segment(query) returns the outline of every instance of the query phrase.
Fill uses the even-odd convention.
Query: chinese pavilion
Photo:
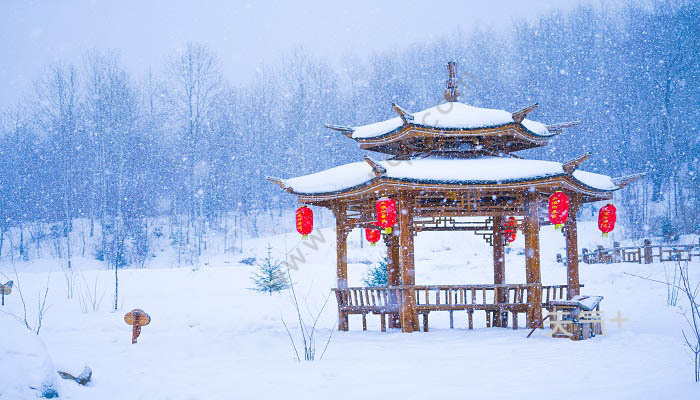
[[[543,307],[548,308],[551,301],[569,299],[580,292],[576,213],[581,204],[612,199],[613,193],[639,177],[634,175],[617,178],[583,171],[577,168],[591,155],[586,154],[564,163],[523,159],[514,152],[545,146],[548,140],[577,122],[547,125],[525,118],[538,104],[514,112],[474,107],[458,101],[456,63],[449,62],[445,103],[413,114],[395,104],[391,104],[398,116],[389,120],[357,127],[326,125],[358,143],[361,149],[387,154],[388,158],[382,162],[365,155],[364,161],[344,165],[309,175],[286,179],[266,178],[297,197],[301,204],[328,208],[335,214],[337,243],[337,287],[335,291],[338,304],[339,330],[348,330],[348,314],[361,314],[365,330],[367,314],[378,314],[381,318],[381,328],[401,328],[404,333],[420,329],[418,316],[423,315],[423,331],[427,330],[429,312],[448,311],[452,328],[454,311],[466,311],[472,329],[474,311],[485,311],[487,326],[507,327],[510,319],[514,330],[518,328],[518,314],[525,314],[527,327],[533,328],[540,325]],[[483,236],[493,248],[493,283],[470,285],[415,285],[414,238],[422,231],[471,231]],[[396,222],[393,230],[386,229],[382,235],[387,247],[388,285],[379,287],[347,287],[347,235],[354,228],[381,229],[375,206],[380,199],[391,199],[396,206]],[[541,285],[539,239],[540,226],[549,223],[546,209],[550,195],[560,191],[568,197],[568,218],[563,222],[567,253],[567,283],[562,285],[546,286]],[[524,234],[526,282],[522,284],[505,284],[504,245],[515,236],[516,229]]]

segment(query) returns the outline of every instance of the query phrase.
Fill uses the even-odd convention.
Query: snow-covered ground
[[[664,281],[664,264],[580,265],[584,294],[604,296],[605,335],[581,342],[550,338],[547,330],[539,330],[527,340],[528,329],[485,328],[483,313],[476,313],[475,330],[466,330],[467,315],[455,314],[455,329],[449,329],[448,314],[431,313],[431,332],[404,334],[399,331],[380,332],[378,317],[368,316],[369,331],[361,332],[360,316],[350,317],[350,332],[334,332],[323,360],[298,363],[280,318],[286,321],[296,338],[300,337],[288,293],[268,296],[250,290],[253,267],[239,262],[249,256],[263,257],[268,242],[278,258],[299,243],[299,237],[292,233],[247,241],[245,253],[225,254],[215,251],[203,257],[199,267],[175,267],[171,253],[165,252],[151,261],[147,269],[121,269],[119,311],[112,313],[114,274],[92,259],[75,260],[75,298],[67,300],[65,276],[56,260],[38,260],[15,264],[31,321],[35,314],[39,292],[49,283],[48,308],[39,336],[57,369],[79,372],[87,364],[93,369],[93,380],[86,388],[62,379],[57,386],[62,399],[258,399],[373,398],[480,398],[659,399],[700,397],[700,385],[693,383],[692,364],[680,330],[686,326],[678,307],[666,306],[666,286],[629,276],[624,271]],[[492,281],[491,249],[480,237],[467,233],[420,233],[416,243],[416,283],[487,283]],[[317,251],[301,246],[308,260],[292,273],[299,297],[312,313],[319,309],[335,281],[335,258],[334,231],[322,230],[325,241]],[[18,374],[17,353],[27,340],[0,340],[0,376],[16,377],[11,381],[0,379],[0,397],[4,400],[28,395],[10,388],[35,377]],[[565,284],[565,266],[554,262],[556,253],[563,253],[564,238],[550,226],[541,232],[543,284]],[[360,230],[350,234],[349,265],[350,285],[360,284],[370,262],[380,259],[384,246],[359,248]],[[507,282],[524,283],[523,238],[518,238],[507,255]],[[123,314],[136,307],[149,313],[153,321],[143,329],[137,345],[131,345],[131,328],[124,323]],[[318,354],[336,325],[336,305],[333,297],[319,320]],[[95,285],[102,301],[98,311],[83,312],[77,293]],[[592,223],[583,223],[579,246],[588,247],[603,241]],[[4,311],[22,315],[22,308],[17,289],[6,300]],[[0,270],[6,277],[15,278],[11,263],[3,261]],[[700,263],[690,264],[692,279],[700,281]],[[619,326],[609,320],[619,313],[628,320]],[[1,333],[15,321],[3,315]]]

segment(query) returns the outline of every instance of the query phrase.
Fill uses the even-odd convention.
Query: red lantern
[[[598,227],[602,232],[602,237],[608,237],[608,233],[614,230],[615,225],[616,221],[616,207],[612,204],[607,204],[599,210]]]
[[[379,230],[373,229],[365,229],[365,236],[368,242],[374,247],[381,237],[381,233]]]
[[[311,209],[306,206],[302,206],[296,210],[296,228],[298,232],[302,235],[302,239],[306,239],[313,229],[313,213]]]
[[[506,239],[506,244],[507,246],[511,243],[515,241],[517,234],[517,220],[513,217],[509,217],[505,224],[504,234]]]
[[[563,192],[557,191],[549,197],[548,213],[549,221],[555,225],[555,229],[559,230],[566,221],[568,217],[569,199]]]
[[[396,204],[394,200],[386,197],[381,197],[376,203],[377,224],[383,229],[386,234],[390,234],[394,225],[395,225],[397,216],[396,211]]]

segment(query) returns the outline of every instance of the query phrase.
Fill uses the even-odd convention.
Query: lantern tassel
[[[608,234],[607,232],[603,232],[602,235],[603,236],[601,237],[608,238]]]
[[[564,224],[555,224],[555,230],[561,230],[561,229],[563,225]]]
[[[308,236],[307,234],[303,234],[302,236],[302,240],[307,240]]]
[[[376,243],[374,242],[370,242],[371,247],[372,246],[376,246]]]
[[[387,234],[391,234],[392,232],[392,228],[390,227],[388,227],[384,229],[384,233]]]

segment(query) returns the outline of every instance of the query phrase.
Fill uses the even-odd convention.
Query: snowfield
[[[269,296],[250,290],[253,267],[239,262],[248,256],[263,258],[268,242],[278,259],[300,242],[293,233],[245,241],[245,252],[222,255],[212,239],[208,255],[202,257],[198,266],[176,267],[173,255],[165,248],[142,269],[121,269],[119,311],[111,312],[114,272],[105,270],[101,263],[89,258],[75,259],[75,292],[97,283],[97,293],[102,300],[98,311],[83,312],[77,295],[67,300],[65,276],[56,260],[37,260],[15,263],[30,316],[35,316],[38,293],[49,283],[48,309],[39,337],[58,370],[79,372],[87,364],[93,369],[93,380],[86,388],[62,379],[58,387],[62,399],[255,399],[448,398],[528,399],[565,397],[569,399],[699,399],[700,387],[693,382],[692,363],[680,330],[686,326],[678,307],[666,306],[666,286],[623,274],[628,272],[664,281],[664,264],[581,265],[582,294],[604,295],[605,334],[588,341],[576,342],[548,337],[549,330],[538,330],[527,340],[528,329],[485,328],[483,313],[475,313],[475,330],[466,330],[466,314],[455,313],[455,329],[449,329],[448,313],[431,313],[430,332],[402,333],[398,330],[380,333],[378,316],[368,316],[368,332],[362,332],[360,316],[350,316],[350,332],[333,332],[336,327],[336,299],[331,298],[319,321],[318,359],[329,335],[333,334],[323,359],[298,363],[280,318],[286,321],[299,344],[299,330],[288,292]],[[469,233],[420,233],[416,241],[416,283],[491,283],[493,276],[490,247],[479,237]],[[28,389],[50,365],[37,358],[36,369],[27,370],[16,354],[40,352],[42,344],[35,338],[15,339],[23,328],[7,315],[0,315],[3,338],[0,342],[0,399],[33,399],[37,392]],[[301,245],[306,260],[292,275],[299,297],[313,314],[320,308],[335,280],[335,238],[333,230],[323,229],[324,242],[317,251]],[[556,253],[563,253],[564,238],[550,226],[541,229],[543,284],[565,284],[565,266],[554,261]],[[384,254],[384,246],[359,248],[360,230],[350,233],[349,258],[349,285],[360,285],[369,264]],[[523,241],[519,236],[506,256],[507,283],[524,283]],[[135,345],[131,344],[131,328],[123,322],[124,313],[140,307],[153,317]],[[588,247],[613,239],[602,239],[592,223],[580,224],[579,246]],[[7,299],[3,311],[21,315],[23,309],[16,289]],[[3,259],[0,280],[15,277],[10,261]],[[693,280],[700,281],[700,265],[693,263],[689,266]],[[609,321],[619,313],[629,320],[618,325]],[[687,301],[680,296],[679,306]]]

